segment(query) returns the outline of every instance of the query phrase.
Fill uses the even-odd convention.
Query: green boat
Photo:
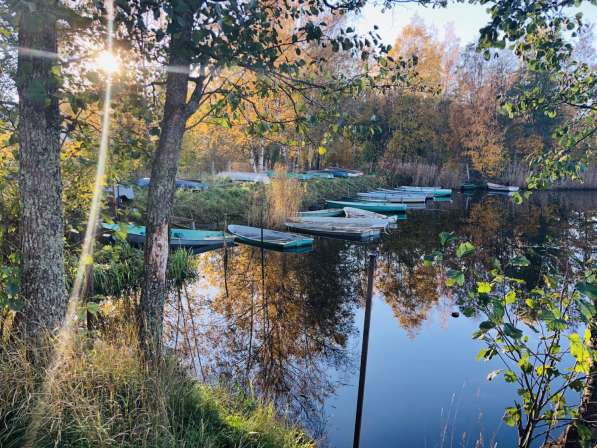
[[[332,209],[326,209],[310,211],[299,212],[297,216],[304,217],[341,217],[345,215],[343,209],[334,208]]]
[[[339,208],[350,207],[376,212],[403,212],[407,210],[407,205],[402,203],[382,202],[367,202],[347,201],[343,201],[325,200],[329,207],[335,208]]]
[[[206,247],[215,247],[234,243],[234,236],[225,233],[221,231],[198,230],[188,229],[174,228],[170,230],[170,247],[183,247],[193,248]],[[133,244],[140,245],[145,243],[146,230],[145,226],[126,225],[127,235],[127,241]],[[102,228],[113,232],[119,230],[121,224],[115,223],[114,224],[102,223]]]
[[[236,236],[236,241],[251,245],[280,250],[289,250],[293,251],[298,248],[312,245],[314,241],[313,238],[309,238],[298,234],[282,232],[272,230],[240,225],[228,225],[228,231]]]
[[[449,196],[452,194],[452,190],[438,187],[429,187],[407,186],[402,186],[397,188],[397,191],[412,193],[422,193],[436,197],[439,196]]]

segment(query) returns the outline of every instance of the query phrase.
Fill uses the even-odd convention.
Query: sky
[[[402,4],[382,13],[382,7],[373,2],[366,7],[357,22],[357,28],[361,33],[365,33],[372,29],[374,25],[380,26],[378,32],[386,44],[393,44],[401,29],[410,22],[414,15],[420,16],[426,24],[435,28],[442,34],[447,25],[452,24],[454,32],[459,39],[462,46],[477,40],[479,30],[489,22],[490,17],[486,10],[487,6],[473,5],[465,3],[451,4],[445,8],[434,8],[413,4]],[[590,5],[587,1],[580,10],[584,13],[585,21],[597,24],[597,6]]]

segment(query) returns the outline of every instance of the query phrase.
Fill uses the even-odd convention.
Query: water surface
[[[196,372],[211,380],[240,384],[276,403],[279,410],[302,423],[322,446],[352,447],[360,357],[368,256],[373,250],[379,253],[376,269],[362,427],[361,447],[440,447],[515,446],[515,431],[500,421],[504,408],[513,404],[516,389],[499,378],[491,382],[485,378],[490,371],[503,367],[498,360],[478,363],[474,357],[484,344],[471,338],[479,323],[477,318],[451,317],[458,309],[459,292],[446,290],[441,271],[423,265],[423,256],[438,248],[438,233],[450,230],[474,243],[478,250],[468,262],[476,269],[485,269],[495,257],[503,262],[522,251],[529,254],[533,266],[524,273],[530,289],[540,281],[539,266],[547,259],[566,265],[572,257],[584,260],[597,253],[597,193],[586,192],[538,193],[522,205],[515,205],[509,196],[467,196],[456,193],[451,202],[432,202],[424,210],[411,210],[397,228],[377,242],[367,245],[318,237],[313,252],[306,254],[285,254],[241,245],[199,255],[202,278],[187,291],[191,306],[182,320],[191,339],[179,341],[179,345],[193,355]]]

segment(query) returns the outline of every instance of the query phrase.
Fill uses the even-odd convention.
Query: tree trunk
[[[28,53],[25,49],[54,53],[57,51],[57,39],[56,20],[43,10],[42,2],[35,2],[32,9],[24,8],[19,21],[19,45],[17,79],[17,86],[19,98],[19,138],[20,142],[19,165],[21,270],[21,291],[25,302],[23,311],[15,320],[16,329],[25,337],[42,336],[46,331],[53,332],[59,327],[65,316],[68,299],[65,286],[64,251],[64,226],[60,164],[60,118],[57,93],[58,82],[53,71],[54,59]]]
[[[139,308],[139,341],[146,358],[153,361],[158,360],[161,350],[164,306],[167,296],[166,274],[169,251],[169,223],[175,190],[175,182],[181,145],[187,119],[187,110],[188,74],[173,70],[168,73],[166,84],[166,96],[159,143],[153,158],[148,200],[147,219],[147,228],[144,258],[144,279]],[[178,37],[172,39],[169,61],[171,66],[190,67],[190,60],[183,48],[184,42],[190,40],[190,33],[178,33]]]

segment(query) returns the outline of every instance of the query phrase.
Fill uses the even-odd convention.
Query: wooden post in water
[[[359,381],[357,401],[357,406],[354,431],[353,448],[359,448],[360,442],[362,415],[367,361],[371,315],[373,283],[376,265],[377,253],[372,251],[369,255],[368,280],[365,310],[361,356],[359,376]]]

